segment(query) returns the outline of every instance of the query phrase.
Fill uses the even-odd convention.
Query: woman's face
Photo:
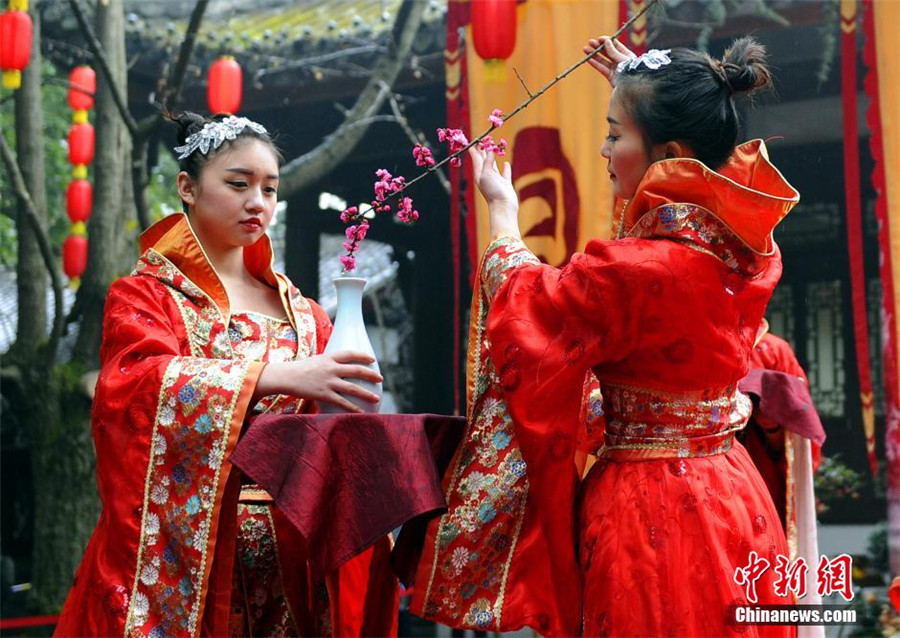
[[[202,168],[199,178],[195,180],[182,171],[178,178],[179,194],[188,205],[192,227],[206,249],[216,250],[253,245],[265,233],[273,217],[277,202],[278,164],[271,147],[261,140],[250,138],[218,154]]]
[[[610,100],[607,118],[609,125],[609,132],[601,149],[601,155],[608,160],[607,170],[613,183],[613,193],[616,198],[623,199],[632,198],[640,181],[653,160],[649,156],[641,132],[623,106],[619,96],[619,91],[615,89]]]

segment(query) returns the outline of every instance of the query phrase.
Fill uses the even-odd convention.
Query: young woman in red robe
[[[228,460],[249,416],[262,412],[294,413],[315,410],[315,400],[328,400],[350,411],[359,410],[340,393],[375,402],[378,398],[345,380],[349,377],[378,381],[381,377],[362,365],[371,359],[358,353],[321,354],[332,328],[324,311],[272,268],[273,254],[266,232],[276,207],[280,155],[263,127],[245,118],[218,117],[208,122],[191,113],[178,117],[181,170],[176,181],[186,214],[169,215],[141,235],[142,254],[131,275],[112,283],[106,302],[100,373],[93,405],[92,423],[97,456],[97,480],[103,509],[57,626],[57,636],[141,635],[164,636],[341,635],[390,634],[397,619],[382,610],[398,603],[393,579],[387,576],[367,598],[369,576],[386,573],[387,541],[334,574],[312,574],[305,560],[302,536],[272,504],[268,494],[248,483]],[[380,623],[371,624],[366,605],[378,606]]]
[[[734,608],[747,603],[790,604],[792,597],[776,595],[775,558],[789,555],[784,534],[766,486],[734,434],[746,424],[752,405],[736,384],[744,376],[765,306],[781,273],[781,259],[771,231],[800,198],[769,160],[761,139],[738,146],[734,96],[770,84],[762,47],[747,37],[736,42],[721,61],[691,50],[651,51],[639,58],[608,38],[593,65],[615,84],[608,112],[609,134],[601,150],[620,203],[619,240],[591,242],[562,269],[541,264],[521,240],[510,165],[500,173],[490,153],[472,151],[475,181],[489,205],[494,241],[486,248],[479,271],[470,334],[467,431],[445,483],[450,511],[430,527],[416,579],[413,612],[453,626],[509,631],[528,625],[544,635],[635,636],[791,636],[793,627],[734,624]],[[602,435],[585,433],[585,416],[598,410],[584,404],[586,375],[591,371],[599,381],[607,428]],[[597,460],[582,484],[574,461],[580,441],[602,439]]]

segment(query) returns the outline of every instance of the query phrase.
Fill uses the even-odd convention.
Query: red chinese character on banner
[[[760,558],[756,551],[751,551],[749,555],[749,561],[747,566],[743,568],[740,567],[736,568],[733,579],[735,583],[745,587],[747,599],[752,603],[757,603],[756,582],[769,567],[770,565],[769,561],[763,558]]]
[[[783,597],[787,597],[789,592],[793,592],[798,600],[806,595],[808,566],[804,558],[800,557],[795,561],[791,561],[786,557],[779,554],[776,558],[776,563],[774,570],[777,577],[774,587],[774,591],[777,596]]]
[[[853,597],[852,584],[852,558],[845,553],[829,561],[825,555],[821,556],[817,571],[817,590],[820,596],[824,596],[837,593],[844,597],[847,602],[851,601]]]

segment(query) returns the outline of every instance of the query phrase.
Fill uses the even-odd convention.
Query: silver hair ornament
[[[211,149],[215,150],[219,148],[225,140],[234,140],[246,127],[261,135],[268,135],[267,130],[261,125],[246,118],[231,115],[221,120],[207,122],[200,131],[192,134],[186,138],[184,145],[175,147],[174,151],[178,153],[177,160],[183,160],[199,149],[203,155],[207,155]]]
[[[616,69],[617,73],[634,70],[642,64],[646,66],[649,70],[656,70],[671,63],[669,55],[671,49],[660,50],[656,49],[652,49],[639,56],[619,63]]]

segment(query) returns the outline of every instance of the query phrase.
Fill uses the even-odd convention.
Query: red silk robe
[[[281,630],[302,635],[357,635],[364,630],[368,576],[386,568],[387,546],[381,546],[331,575],[308,573],[302,537],[269,502],[268,496],[242,487],[242,475],[227,461],[250,411],[297,412],[314,408],[308,402],[285,396],[266,397],[254,407],[249,404],[265,359],[247,354],[259,344],[261,351],[277,350],[282,358],[302,359],[322,352],[332,327],[321,307],[302,296],[283,275],[273,272],[271,247],[267,236],[245,250],[245,263],[254,277],[278,290],[290,325],[275,320],[274,336],[255,345],[253,332],[266,322],[232,313],[225,290],[195,237],[185,215],[175,214],[154,225],[141,238],[142,255],[131,275],[112,284],[106,302],[100,372],[93,406],[92,423],[97,456],[97,481],[103,509],[55,631],[59,636],[118,635],[227,635],[249,619],[232,614],[234,604],[261,614],[259,594],[281,605],[267,631]],[[396,604],[396,589],[390,579],[381,583],[380,606]],[[395,620],[364,631],[389,634]],[[253,584],[257,591],[232,591],[240,581]],[[253,556],[267,563],[253,565]]]
[[[735,386],[747,372],[750,352],[768,299],[781,274],[781,257],[770,236],[774,226],[799,200],[796,192],[769,162],[761,140],[741,146],[718,174],[691,159],[664,160],[651,166],[624,212],[625,239],[591,242],[562,269],[541,264],[521,241],[505,237],[489,245],[483,258],[473,306],[468,367],[468,425],[445,482],[449,512],[431,524],[416,577],[413,612],[452,626],[507,631],[529,626],[544,635],[726,635],[731,608],[747,598],[747,589],[734,581],[735,570],[747,566],[753,551],[774,565],[776,554],[787,554],[785,539],[766,487],[734,433],[746,423],[751,403]],[[599,378],[606,428],[601,437],[585,430],[584,416],[599,412],[583,404],[587,372]],[[597,461],[582,484],[573,459],[582,441],[603,439]],[[774,594],[772,569],[751,582],[759,603],[791,602]],[[748,626],[743,635],[787,635],[792,628]]]

